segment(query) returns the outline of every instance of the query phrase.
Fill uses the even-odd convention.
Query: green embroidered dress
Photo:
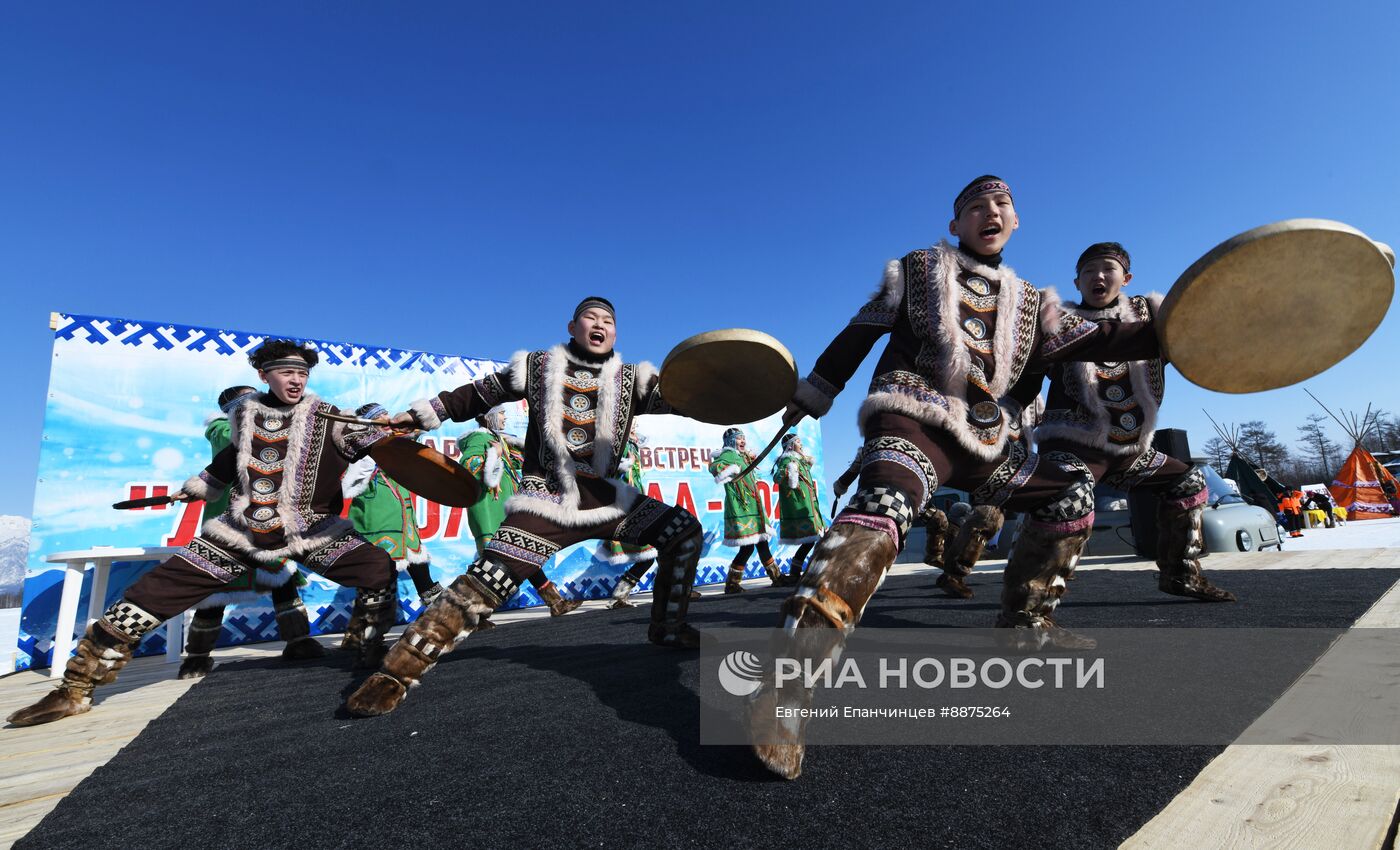
[[[762,501],[758,493],[756,472],[752,472],[741,478],[733,477],[752,461],[752,457],[733,448],[727,447],[714,456],[709,466],[709,470],[716,480],[724,485],[724,545],[729,546],[742,546],[766,541],[770,538]]]

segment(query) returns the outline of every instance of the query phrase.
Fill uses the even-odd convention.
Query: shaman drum
[[[1392,263],[1379,245],[1354,228],[1339,222],[1317,219],[1292,219],[1252,229],[1220,244],[1187,269],[1166,295],[1157,318],[1157,332],[1165,355],[1188,380],[1210,390],[1231,393],[1258,392],[1296,384],[1332,367],[1361,346],[1380,324],[1392,299],[1394,284]]]
[[[408,490],[432,502],[451,507],[467,507],[475,503],[480,493],[477,482],[466,469],[432,448],[405,437],[388,437],[372,446],[369,453],[384,472]]]
[[[752,329],[727,329],[702,333],[682,341],[669,354],[662,365],[660,383],[663,399],[683,415],[706,423],[730,425],[758,421],[785,407],[792,398],[797,382],[796,365],[790,353],[775,337]]]

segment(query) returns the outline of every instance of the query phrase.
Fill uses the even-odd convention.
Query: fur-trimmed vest
[[[1138,361],[1058,364],[1050,370],[1051,383],[1045,412],[1035,432],[1036,442],[1058,439],[1066,440],[1117,456],[1136,456],[1148,449],[1154,436],[1158,410],[1164,395],[1164,364],[1161,358]],[[1133,322],[1153,320],[1163,297],[1153,292],[1146,296],[1121,297],[1108,307],[1099,310],[1068,302],[1066,308],[1091,321]]]
[[[864,433],[871,417],[880,412],[897,413],[951,433],[964,448],[981,459],[992,460],[1003,452],[1007,439],[1023,432],[1023,410],[1039,389],[1040,374],[1027,368],[1037,357],[1066,350],[1095,333],[1098,325],[1064,313],[1053,290],[1040,290],[1020,279],[1009,265],[990,267],[943,241],[931,248],[918,250],[888,264],[880,288],[818,360],[811,374],[800,385],[793,401],[812,415],[823,415],[880,335],[891,335],[858,418]],[[1033,388],[1020,387],[1023,377]]]
[[[386,436],[379,429],[336,422],[314,415],[317,411],[340,413],[339,409],[309,394],[294,406],[284,405],[268,394],[249,395],[230,412],[230,445],[220,452],[207,468],[181,486],[191,497],[207,500],[229,490],[229,509],[204,523],[200,535],[260,564],[281,568],[283,558],[298,561],[354,531],[350,521],[339,516],[343,503],[341,479],[349,464],[362,458],[374,443]]]
[[[527,400],[529,411],[521,483],[515,495],[506,503],[507,512],[522,511],[539,515],[569,527],[584,527],[623,517],[639,492],[617,477],[623,445],[636,415],[671,412],[660,396],[657,370],[649,363],[625,364],[616,352],[603,361],[592,360],[563,344],[547,350],[516,353],[506,368],[465,386],[414,403],[410,408],[424,428],[438,428],[444,420],[466,421],[505,401]],[[584,507],[580,495],[580,478],[607,483],[611,503]]]

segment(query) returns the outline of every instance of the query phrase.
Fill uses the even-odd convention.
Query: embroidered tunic
[[[762,501],[758,492],[756,470],[742,477],[734,477],[746,466],[753,461],[753,456],[730,447],[726,447],[714,456],[708,468],[711,473],[724,487],[724,544],[728,546],[742,546],[756,543],[770,539]]]
[[[264,393],[241,400],[230,418],[230,442],[201,473],[183,484],[184,493],[208,501],[228,489],[230,498],[228,510],[204,523],[200,535],[262,564],[277,565],[284,558],[301,561],[353,533],[352,523],[339,515],[343,505],[341,478],[351,463],[365,456],[372,445],[386,436],[380,429],[334,422],[315,415],[316,410],[339,414],[340,410],[308,393],[295,405],[285,405],[273,395]]]
[[[1037,441],[1062,439],[1117,456],[1138,456],[1150,447],[1155,430],[1157,414],[1164,392],[1164,361],[1159,357],[1145,360],[1054,364],[1048,372],[1051,380],[1045,412],[1035,433]],[[1153,320],[1161,297],[1121,297],[1108,307],[1096,309],[1070,303],[1067,307],[1090,321],[1123,322],[1143,322]]]
[[[807,455],[789,451],[779,456],[773,468],[773,479],[779,490],[779,518],[780,542],[784,544],[797,545],[816,542],[827,527],[821,512],[816,483],[812,476],[812,460]]]
[[[863,432],[871,415],[882,412],[898,413],[952,434],[963,448],[982,460],[994,460],[1004,452],[1009,438],[1019,435],[1024,407],[1037,394],[1047,364],[1093,354],[1140,359],[1159,355],[1158,345],[1150,324],[1099,324],[1062,310],[1054,292],[1038,290],[1004,264],[994,268],[944,242],[934,247],[915,251],[888,265],[880,288],[825,350],[794,396],[794,402],[811,415],[822,416],[881,336],[890,335],[859,416]]]
[[[623,446],[618,442],[629,433],[633,416],[672,412],[661,397],[657,372],[649,363],[624,364],[615,352],[600,361],[571,343],[542,351],[517,353],[506,368],[467,385],[413,403],[410,408],[422,427],[435,430],[444,420],[466,421],[505,401],[527,400],[530,413],[524,447],[521,487],[506,505],[507,514],[525,510],[569,527],[585,527],[623,517],[640,495],[634,488],[615,478]]]

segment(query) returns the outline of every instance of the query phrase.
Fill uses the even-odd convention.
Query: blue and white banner
[[[16,669],[49,666],[65,565],[46,560],[54,554],[90,551],[98,547],[184,546],[198,531],[202,502],[126,511],[113,511],[112,502],[173,492],[211,459],[204,431],[207,418],[218,414],[216,398],[225,387],[259,383],[245,356],[269,335],[122,319],[57,314],[53,358],[39,466],[16,661]],[[311,376],[309,391],[346,410],[372,400],[394,411],[406,409],[409,402],[476,379],[503,366],[502,362],[344,342],[311,340],[323,357]],[[646,490],[652,497],[693,510],[705,526],[706,544],[697,582],[721,582],[734,552],[722,546],[723,493],[706,469],[725,429],[670,415],[638,418]],[[446,584],[476,557],[463,510],[418,501],[418,520],[435,578]],[[595,558],[594,542],[564,549],[545,569],[565,595],[595,599],[610,594],[620,569]],[[343,631],[354,592],[307,572],[310,584],[301,591],[316,633]],[[230,607],[220,645],[279,639],[269,600]],[[123,590],[156,562],[114,564],[103,605],[119,599]],[[474,430],[474,423],[449,423],[423,440],[451,457],[457,457],[456,438]],[[819,424],[807,419],[797,428],[816,463],[814,479],[824,481]],[[750,446],[764,445],[782,424],[778,415],[745,427]],[[762,494],[773,516],[778,502],[769,459],[762,466]],[[405,620],[417,615],[418,602],[407,576],[401,576],[401,605]],[[92,580],[90,570],[79,599],[77,632],[82,633]],[[164,652],[163,629],[143,641],[139,654]],[[506,607],[541,604],[528,585]],[[524,407],[511,417],[510,430],[524,434]],[[792,553],[775,547],[780,562]],[[756,559],[747,574],[762,574]]]

